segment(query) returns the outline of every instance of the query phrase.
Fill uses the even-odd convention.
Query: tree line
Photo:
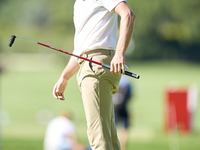
[[[194,0],[190,1],[186,0],[141,0],[127,0],[134,13],[136,14],[136,18],[133,37],[134,46],[129,48],[134,51],[127,58],[131,60],[148,60],[163,59],[170,60],[174,59],[192,61],[200,62],[200,29],[199,31],[200,21],[199,17],[200,11],[200,0]],[[73,22],[73,4],[76,0],[62,0],[56,1],[42,0],[19,0],[15,1],[9,0],[0,0],[0,16],[1,18],[0,27],[15,24],[15,26],[35,26],[41,28],[48,28],[52,30],[56,29],[60,29],[60,34],[65,34],[73,38],[74,29]]]

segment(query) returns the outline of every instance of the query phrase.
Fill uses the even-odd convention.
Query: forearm
[[[61,75],[62,78],[66,80],[68,80],[77,72],[79,68],[79,64],[75,61],[75,58],[71,56],[71,57],[67,65],[63,71]]]

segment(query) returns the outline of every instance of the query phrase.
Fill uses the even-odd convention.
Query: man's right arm
[[[75,59],[72,55],[67,65],[63,71],[59,79],[55,85],[53,91],[53,95],[56,99],[65,100],[64,95],[65,94],[63,94],[67,85],[68,80],[78,71],[79,67],[78,61],[77,63]]]

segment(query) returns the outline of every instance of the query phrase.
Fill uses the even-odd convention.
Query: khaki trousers
[[[87,133],[90,145],[93,150],[120,150],[120,145],[118,139],[115,125],[114,112],[114,108],[112,100],[112,95],[117,92],[120,79],[121,75],[112,73],[107,69],[101,66],[84,60],[78,59],[80,65],[80,69],[77,75],[77,79],[81,93],[86,117],[87,125]],[[100,49],[98,50],[94,50],[81,55],[82,56],[93,60],[99,62],[106,64],[110,64],[114,54],[114,50],[104,50]]]

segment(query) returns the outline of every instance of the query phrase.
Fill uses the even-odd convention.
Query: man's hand
[[[56,99],[65,100],[64,95],[65,94],[63,94],[67,85],[67,80],[63,79],[65,78],[60,78],[55,85],[53,91],[53,95]]]
[[[121,73],[121,69],[122,71],[122,73],[125,74],[124,59],[124,58],[123,54],[117,54],[116,52],[111,62],[110,67],[111,65],[110,72],[118,74]]]
[[[79,64],[75,61],[74,57],[71,57],[67,65],[63,71],[59,79],[55,85],[53,91],[53,95],[56,99],[65,100],[64,96],[63,94],[67,85],[68,80],[76,73],[76,70],[77,72],[79,68]]]

